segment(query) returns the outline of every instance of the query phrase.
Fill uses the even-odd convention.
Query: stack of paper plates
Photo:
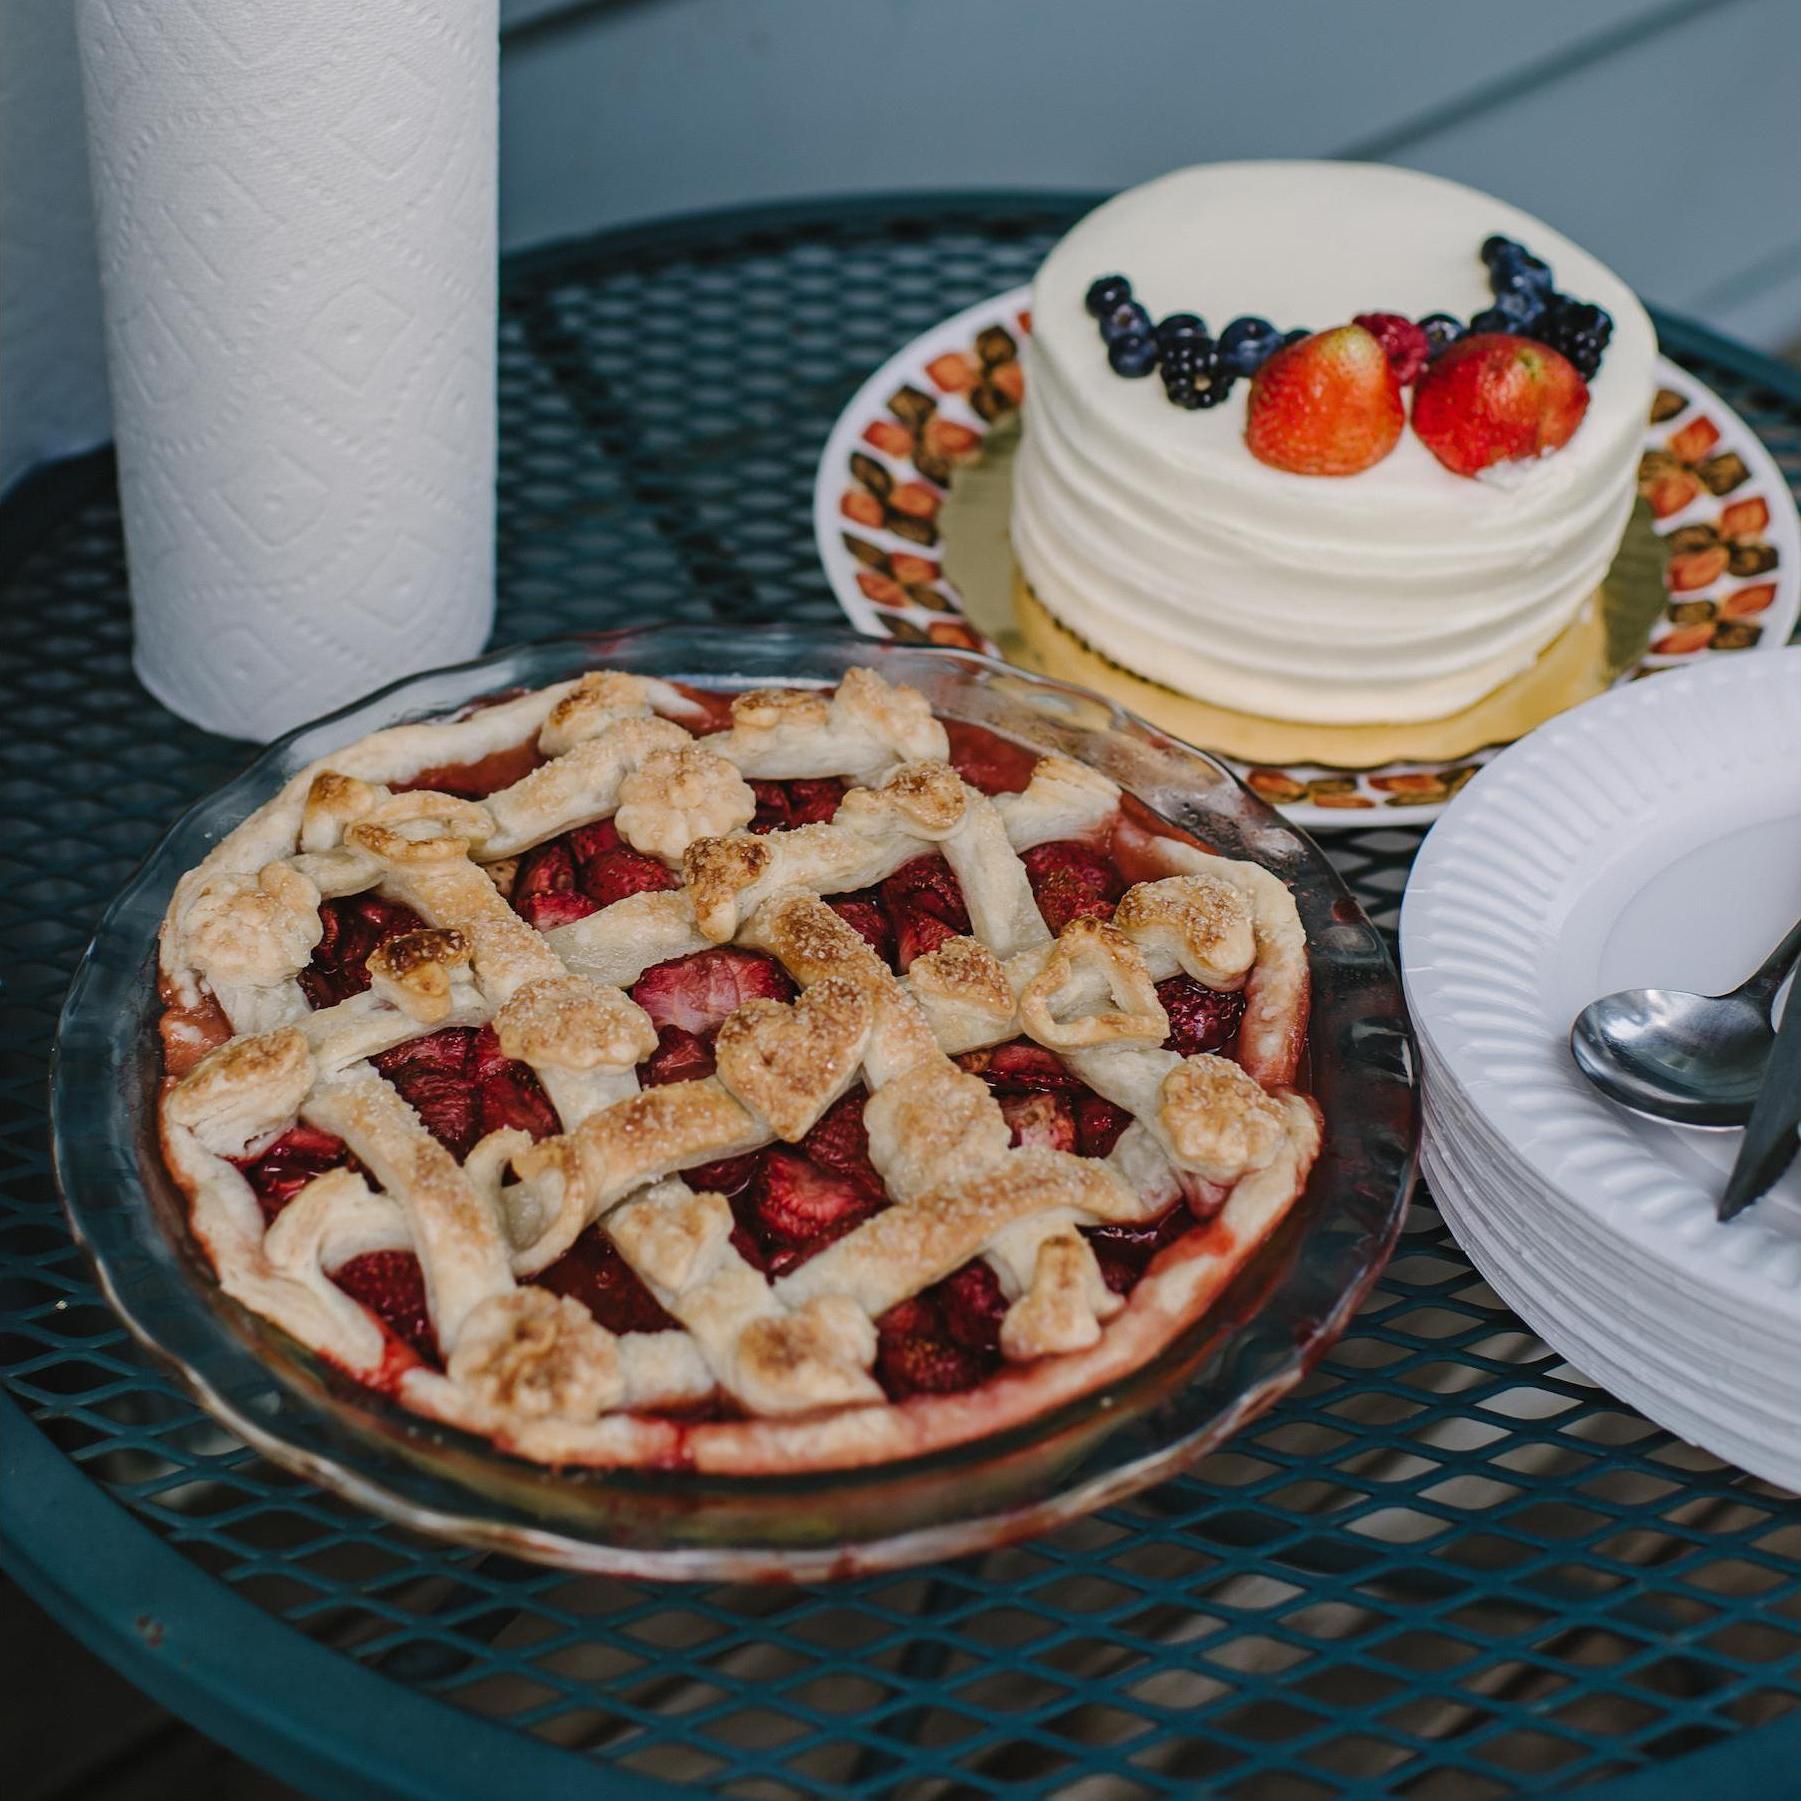
[[[1495,759],[1462,794],[1424,844],[1402,912],[1402,969],[1425,1072],[1424,1170],[1447,1220],[1472,1261],[1537,1334],[1584,1373],[1681,1437],[1770,1480],[1801,1490],[1801,1167],[1730,1224],[1718,1223],[1714,1207],[1743,1134],[1665,1127],[1612,1106],[1577,1073],[1567,1046],[1572,1017],[1590,999],[1618,988],[1653,985],[1717,993],[1741,982],[1801,915],[1801,649],[1661,674],[1614,691],[1545,726]]]

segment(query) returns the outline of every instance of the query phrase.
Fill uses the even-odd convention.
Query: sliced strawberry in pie
[[[952,1338],[934,1301],[923,1295],[898,1304],[877,1320],[878,1346],[874,1375],[890,1398],[899,1401],[914,1395],[959,1393],[974,1387],[988,1374],[992,1359]]]
[[[903,973],[915,958],[936,949],[948,938],[970,932],[970,920],[961,891],[947,861],[931,853],[908,861],[880,884],[882,900],[895,934],[895,966]]]
[[[607,907],[634,894],[670,891],[680,886],[677,876],[654,858],[621,844],[577,864],[579,891],[599,907]]]
[[[331,1273],[337,1286],[377,1316],[397,1336],[429,1364],[440,1365],[441,1356],[427,1306],[423,1273],[416,1256],[410,1251],[389,1250],[361,1254]]]
[[[575,885],[574,860],[567,840],[557,839],[524,852],[519,859],[511,890],[511,897],[516,908],[522,901],[547,893],[571,891]]]
[[[778,781],[762,780],[750,780],[749,784],[756,802],[756,809],[748,828],[753,834],[764,834],[771,831],[787,829],[790,824],[790,805],[786,784]]]
[[[1222,1050],[1237,1035],[1245,1004],[1242,993],[1216,992],[1183,973],[1157,984],[1156,991],[1169,1017],[1170,1033],[1164,1046],[1185,1056]]]
[[[1094,848],[1073,840],[1059,840],[1031,847],[1021,856],[1036,901],[1046,924],[1053,933],[1060,933],[1074,919],[1085,917],[1110,918],[1126,887],[1113,863]]]
[[[788,803],[788,825],[792,828],[829,821],[834,818],[846,791],[844,782],[828,777],[815,779],[797,779],[786,784]]]
[[[776,1246],[817,1251],[881,1208],[881,1198],[862,1183],[789,1151],[771,1150],[764,1157],[751,1198],[752,1213],[758,1233]],[[802,1259],[790,1258],[779,1264],[784,1269]]]
[[[575,863],[569,845],[561,839],[529,851],[520,859],[510,894],[511,905],[530,924],[543,932],[571,923],[598,910],[598,904],[575,887]]]
[[[796,991],[793,982],[773,959],[754,951],[724,946],[658,964],[644,971],[630,991],[633,998],[659,1028],[670,1025],[709,1040],[727,1017],[753,998],[791,1000]]]
[[[904,973],[916,959],[938,949],[949,939],[958,935],[957,928],[923,911],[904,910],[896,918],[895,968]]]
[[[1101,1096],[1090,1091],[1077,1096],[1075,1102],[1078,1148],[1083,1156],[1103,1159],[1110,1153],[1133,1117],[1128,1111],[1115,1105]]]
[[[877,889],[865,889],[831,899],[827,903],[835,913],[860,934],[880,958],[892,968],[895,961],[895,934]]]
[[[758,1235],[752,1197],[746,1189],[731,1200],[734,1220],[730,1241],[747,1263],[760,1272],[768,1273],[771,1266],[770,1253]],[[753,1162],[760,1164],[760,1159],[752,1158]]]
[[[582,1302],[602,1326],[615,1333],[658,1331],[677,1325],[618,1251],[600,1224],[588,1227],[563,1256],[533,1279],[537,1285]]]
[[[991,1048],[959,1055],[955,1060],[964,1069],[983,1078],[998,1093],[1050,1092],[1075,1094],[1085,1087],[1054,1053],[1024,1038]]]
[[[317,1176],[337,1167],[356,1166],[345,1142],[334,1135],[300,1121],[252,1158],[233,1161],[253,1189],[266,1220],[272,1223],[297,1192]]]
[[[525,897],[513,896],[513,905],[525,920],[537,930],[545,932],[573,923],[600,910],[598,903],[582,893],[574,890],[553,890]]]
[[[562,1129],[554,1110],[530,1066],[504,1058],[492,1028],[450,1027],[377,1054],[371,1061],[419,1115],[422,1122],[460,1162],[484,1133],[505,1126],[518,1127],[541,1139]]]
[[[881,1177],[870,1159],[867,1134],[863,1114],[869,1095],[861,1085],[852,1088],[828,1109],[800,1141],[800,1148],[811,1161],[880,1195],[884,1191]]]
[[[880,885],[883,902],[891,911],[908,910],[923,912],[939,919],[959,933],[968,933],[970,923],[966,905],[954,873],[945,859],[934,853],[913,858],[889,875]]]
[[[754,780],[750,784],[757,803],[757,809],[749,828],[754,833],[791,829],[810,824],[829,822],[834,817],[846,791],[844,783],[835,777],[796,779],[784,782]]]
[[[658,1046],[639,1068],[640,1086],[648,1088],[675,1082],[700,1080],[714,1073],[715,1063],[710,1044],[692,1033],[675,1026],[658,1027]]]
[[[298,981],[311,1008],[327,1008],[369,988],[370,979],[366,966],[369,956],[387,940],[422,927],[424,923],[408,906],[367,893],[323,900],[319,907],[322,935],[307,967],[299,972]]]
[[[1008,1305],[993,1267],[980,1257],[963,1266],[929,1291],[938,1303],[947,1336],[967,1350],[998,1356],[1000,1326]]]
[[[461,1162],[480,1135],[480,1102],[471,1069],[471,1051],[476,1032],[473,1027],[450,1027],[377,1054],[370,1060],[416,1112],[427,1129]]]
[[[951,764],[967,784],[988,795],[1022,791],[1028,784],[1041,754],[1009,741],[982,727],[955,720],[943,722],[949,739]]]
[[[571,859],[578,870],[585,864],[608,852],[621,847],[623,843],[615,821],[610,817],[573,828],[559,841],[566,846]]]
[[[492,1026],[484,1026],[476,1035],[470,1050],[471,1070],[479,1098],[480,1135],[508,1127],[526,1130],[536,1141],[560,1132],[560,1120],[531,1065],[505,1057]]]
[[[1068,1152],[1076,1151],[1078,1139],[1076,1115],[1070,1101],[1062,1095],[1048,1092],[1001,1095],[999,1105],[1010,1129],[1012,1144]]]
[[[681,1172],[682,1178],[695,1192],[711,1191],[719,1193],[730,1199],[745,1192],[757,1176],[762,1160],[760,1151],[693,1166]]]

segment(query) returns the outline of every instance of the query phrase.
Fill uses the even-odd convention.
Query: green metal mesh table
[[[0,512],[0,851],[8,953],[0,1175],[5,1558],[28,1588],[144,1688],[287,1779],[331,1796],[713,1794],[743,1798],[1194,1795],[1285,1801],[1397,1795],[1432,1801],[1578,1792],[1611,1800],[1792,1793],[1801,1761],[1801,1504],[1671,1439],[1566,1368],[1484,1287],[1421,1192],[1393,1266],[1343,1342],[1297,1394],[1188,1475],[1050,1538],[947,1567],[823,1588],[658,1588],[568,1575],[414,1539],[276,1471],[218,1429],[123,1338],[66,1235],[47,1171],[43,1069],[58,1003],[98,911],[169,819],[248,755],[166,716],[131,679],[123,560],[110,461],[102,454],[39,472]],[[656,619],[837,618],[810,544],[808,493],[818,446],[857,381],[896,344],[952,309],[1024,279],[1081,202],[1039,196],[829,205],[712,217],[555,248],[510,266],[502,315],[499,569],[501,641]],[[1664,342],[1747,416],[1801,481],[1801,382],[1697,328],[1663,320]],[[1391,927],[1417,835],[1375,826],[1331,841],[1368,910]]]

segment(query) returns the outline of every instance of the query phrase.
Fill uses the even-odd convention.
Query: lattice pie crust
[[[1149,839],[1164,876],[1131,887],[1110,918],[1078,918],[1053,938],[1019,855],[1051,840],[1103,836],[1119,819],[1120,791],[1097,772],[1056,755],[1039,759],[1023,792],[984,796],[949,766],[947,734],[921,695],[859,668],[833,690],[739,694],[723,731],[688,693],[658,681],[604,671],[439,722],[375,733],[300,773],[179,882],[161,937],[167,1039],[218,1043],[164,1089],[164,1150],[224,1290],[355,1376],[391,1389],[408,1406],[540,1461],[764,1472],[888,1460],[998,1430],[1139,1366],[1201,1312],[1299,1193],[1320,1144],[1317,1109],[1291,1087],[1305,1034],[1309,969],[1293,899],[1270,873],[1169,838]],[[892,1204],[774,1281],[735,1249],[727,1200],[684,1183],[682,1170],[800,1136],[857,1080],[866,1084],[869,1152]],[[537,1144],[517,1129],[489,1133],[460,1166],[368,1059],[443,1026],[484,1024],[538,1077],[562,1128]],[[879,1316],[977,1256],[989,1261],[1005,1297],[1001,1373],[971,1392],[888,1401],[871,1373]],[[641,1089],[636,1067],[657,1044],[652,1022],[624,991],[650,965],[729,942],[773,955],[800,988],[796,1000],[749,1002],[719,1028],[714,1076]],[[1134,1119],[1105,1159],[1010,1142],[997,1099],[952,1057],[1024,1034]],[[610,816],[624,840],[682,879],[541,934],[511,908],[500,887],[515,857],[567,830]],[[929,850],[953,869],[973,926],[896,975],[821,898],[870,885]],[[368,991],[312,1011],[297,980],[321,935],[320,901],[373,889],[427,922],[370,957]],[[681,1329],[613,1334],[576,1301],[529,1283],[596,1221]],[[331,1275],[351,1258],[380,1249],[417,1254],[444,1369],[413,1359]],[[1166,1249],[1125,1298],[1107,1288],[1079,1226],[1151,1218],[1179,1192],[1211,1191],[1225,1204]],[[269,1224],[236,1164],[300,1120],[344,1139],[359,1166],[317,1176]],[[1246,996],[1236,1060],[1160,1049],[1169,1029],[1154,983],[1179,972]],[[852,784],[831,822],[753,835],[748,781],[829,777]],[[545,761],[480,802],[398,785],[535,743]]]

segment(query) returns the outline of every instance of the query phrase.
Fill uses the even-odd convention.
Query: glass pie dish
[[[576,1568],[673,1578],[822,1577],[963,1554],[1041,1530],[1149,1484],[1202,1454],[1294,1385],[1341,1330],[1389,1252],[1411,1180],[1415,1115],[1412,1060],[1398,983],[1380,940],[1318,851],[1215,764],[1092,695],[967,652],[911,648],[793,627],[654,629],[540,643],[406,681],[287,737],[177,823],[109,910],[70,990],[53,1065],[53,1151],[69,1215],[111,1301],[141,1340],[175,1369],[209,1411],[276,1462],[419,1530]],[[1170,824],[1273,871],[1293,890],[1310,943],[1313,1003],[1307,1086],[1325,1114],[1325,1148],[1299,1201],[1206,1315],[1142,1368],[1019,1424],[958,1446],[895,1462],[797,1475],[724,1477],[671,1469],[585,1470],[537,1466],[420,1415],[352,1379],[222,1293],[188,1227],[186,1201],[158,1153],[156,932],[178,877],[298,769],[335,748],[397,722],[451,715],[474,700],[607,667],[717,689],[834,683],[858,664],[923,691],[937,713],[1096,767]]]

